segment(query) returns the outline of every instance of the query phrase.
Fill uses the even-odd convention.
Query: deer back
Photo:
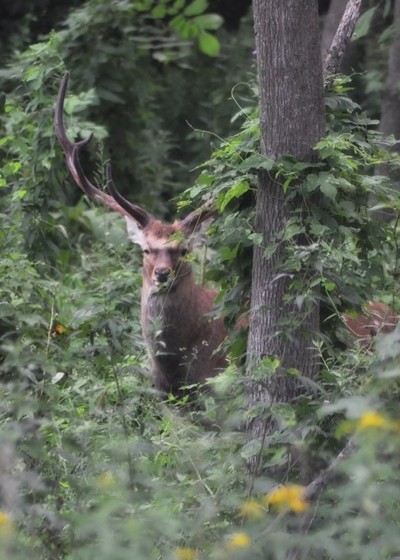
[[[383,302],[375,301],[370,301],[359,315],[353,316],[349,314],[345,314],[343,318],[347,328],[357,340],[360,346],[365,349],[371,348],[377,335],[381,333],[389,333],[394,331],[399,320],[399,317],[392,308]]]

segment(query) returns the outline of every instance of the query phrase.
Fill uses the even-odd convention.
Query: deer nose
[[[170,268],[163,268],[159,267],[154,270],[155,277],[158,282],[163,283],[167,282],[172,272]]]

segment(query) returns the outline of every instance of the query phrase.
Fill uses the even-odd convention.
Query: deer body
[[[198,383],[218,374],[226,365],[226,358],[219,348],[226,335],[222,318],[215,319],[212,314],[216,292],[195,284],[192,266],[186,255],[194,248],[196,240],[204,233],[204,228],[216,212],[209,204],[191,213],[182,220],[177,220],[172,224],[166,224],[156,219],[139,206],[128,201],[117,190],[112,180],[110,165],[106,168],[108,194],[94,186],[85,175],[79,162],[79,153],[90,141],[92,137],[73,143],[66,135],[63,120],[63,108],[69,74],[65,74],[60,86],[55,111],[55,129],[56,135],[65,153],[69,170],[78,186],[85,194],[124,216],[127,224],[128,235],[133,242],[141,246],[143,253],[143,277],[141,303],[141,323],[149,354],[155,386],[161,391],[178,395],[183,386]]]
[[[219,352],[215,352],[224,339],[223,319],[214,319],[209,315],[212,311],[215,295],[213,291],[195,285],[193,279],[186,279],[185,291],[179,290],[179,300],[175,299],[173,292],[166,294],[151,292],[146,297],[144,289],[142,297],[142,327],[148,348],[155,385],[158,390],[175,394],[184,386],[204,381],[208,377],[213,376],[226,366],[226,358]]]
[[[356,339],[360,347],[366,350],[370,350],[373,346],[376,337],[380,334],[387,334],[394,331],[399,321],[399,317],[391,307],[382,302],[376,301],[371,301],[366,305],[361,314],[356,315],[344,314],[343,319],[348,330]]]
[[[128,221],[128,232],[132,241],[141,245],[144,255],[141,306],[141,323],[149,354],[155,386],[161,391],[177,394],[182,386],[202,382],[206,378],[215,375],[226,366],[226,357],[217,349],[226,337],[222,318],[215,319],[212,314],[216,292],[196,284],[191,263],[187,260],[186,255],[193,245],[193,229],[198,229],[198,225],[177,221],[172,226],[153,219],[145,229],[139,229],[136,222]]]

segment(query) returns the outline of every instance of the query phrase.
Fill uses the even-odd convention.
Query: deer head
[[[55,109],[55,134],[65,153],[68,168],[78,187],[87,195],[98,202],[123,215],[126,219],[128,234],[131,240],[141,246],[144,256],[144,268],[146,277],[151,284],[155,286],[170,282],[178,282],[181,277],[189,273],[191,269],[190,265],[183,257],[193,248],[194,240],[202,230],[202,225],[213,217],[216,210],[209,204],[191,213],[182,220],[176,220],[171,226],[156,219],[143,208],[126,200],[119,192],[113,182],[110,165],[106,165],[106,186],[110,195],[93,185],[85,175],[82,169],[79,159],[80,152],[91,142],[92,136],[77,142],[73,142],[66,136],[63,117],[65,97],[68,85],[69,74],[65,73],[60,86]]]

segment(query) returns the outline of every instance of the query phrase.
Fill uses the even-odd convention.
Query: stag
[[[380,334],[387,334],[394,331],[399,321],[399,317],[392,308],[382,302],[376,301],[370,301],[363,309],[362,313],[355,315],[346,314],[342,317],[347,328],[357,341],[359,346],[365,350],[371,350],[374,344],[376,337]]]
[[[91,141],[92,136],[77,142],[71,141],[66,134],[63,117],[65,97],[68,85],[69,76],[67,72],[61,81],[56,104],[54,122],[56,136],[65,154],[68,168],[77,186],[89,197],[124,216],[130,240],[142,247],[143,259],[141,305],[141,324],[151,364],[151,372],[156,389],[164,393],[180,394],[185,386],[199,383],[217,374],[226,367],[226,358],[220,347],[226,335],[222,319],[212,316],[216,292],[196,284],[192,266],[187,256],[215,214],[215,210],[208,204],[169,225],[156,219],[141,207],[125,199],[118,191],[113,182],[110,164],[106,168],[106,186],[110,195],[93,185],[83,172],[79,159],[80,153]]]

